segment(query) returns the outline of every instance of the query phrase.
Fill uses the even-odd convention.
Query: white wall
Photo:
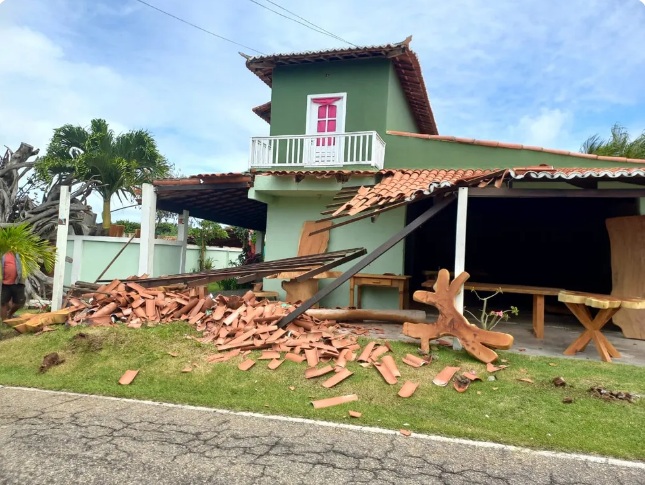
[[[67,257],[72,258],[72,262],[66,262],[64,284],[68,287],[72,282],[79,281],[94,282],[109,263],[127,242],[129,238],[78,236],[68,236]],[[154,267],[153,276],[171,275],[179,273],[179,261],[181,249],[181,242],[155,239]],[[116,278],[123,279],[136,274],[138,270],[139,250],[140,239],[133,239],[101,279],[110,280]],[[207,246],[206,256],[214,260],[214,269],[224,268],[237,261],[238,256],[242,251],[238,248],[224,248]],[[186,272],[190,272],[198,268],[199,247],[195,245],[187,245]]]

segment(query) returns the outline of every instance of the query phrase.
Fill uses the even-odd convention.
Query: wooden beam
[[[308,310],[356,274],[374,261],[410,234],[420,227],[426,222],[440,212],[456,199],[451,195],[441,200],[435,198],[434,205],[402,229],[393,235],[386,241],[355,264],[348,270],[330,284],[326,286],[290,313],[281,319],[277,326],[283,328]]]
[[[645,189],[549,189],[487,188],[470,188],[469,197],[510,198],[636,198],[645,197]]]
[[[357,216],[351,218],[339,223],[331,225],[331,226],[313,231],[308,234],[311,236],[321,232],[328,231],[338,227],[343,226],[362,219],[375,216],[383,212],[403,206],[408,204],[411,202],[405,201],[396,203],[385,206],[378,206],[379,208],[375,210],[367,212],[361,213]],[[320,219],[315,222],[321,222],[329,220],[334,218],[329,217],[327,218]],[[336,218],[345,217],[340,215]]]

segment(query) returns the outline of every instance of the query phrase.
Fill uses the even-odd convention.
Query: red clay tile
[[[411,431],[406,429],[400,429],[400,434],[407,437],[411,436]]]
[[[284,361],[284,359],[280,360],[281,359],[274,359],[270,361],[267,367],[271,370],[274,370],[278,368]]]
[[[399,377],[402,375],[401,374],[394,360],[393,356],[389,355],[387,355],[382,357],[381,362],[388,367],[388,368],[394,377]]]
[[[390,370],[385,364],[374,362],[374,365],[381,375],[386,382],[391,385],[396,384],[397,380]]]
[[[137,375],[139,371],[137,370],[127,370],[119,380],[119,384],[124,385],[129,385],[134,379]]]
[[[247,371],[248,370],[255,365],[255,361],[251,359],[247,359],[238,365],[238,369],[243,371]]]
[[[468,372],[464,372],[463,375],[465,377],[472,381],[478,380],[481,381],[482,379],[475,374],[476,373]]]
[[[407,398],[412,396],[418,387],[419,384],[407,380],[399,391],[398,394],[400,397]]]
[[[357,359],[358,362],[367,362],[371,353],[374,348],[376,344],[377,343],[373,341],[368,343]]]
[[[285,355],[285,359],[296,363],[300,363],[304,361],[305,357],[304,356],[289,352]]]
[[[321,376],[334,371],[334,368],[330,365],[328,365],[321,368],[317,368],[311,367],[305,370],[305,378],[308,379]]]
[[[345,379],[351,376],[354,373],[347,369],[343,369],[332,377],[323,382],[323,387],[330,388],[336,385]]]
[[[382,355],[388,352],[389,350],[386,346],[382,345],[374,349],[370,355],[369,359],[373,361],[376,361]]]
[[[416,356],[411,354],[408,354],[401,360],[405,363],[413,367],[418,368],[427,363],[426,361]]]
[[[280,353],[280,352],[269,350],[263,350],[261,356],[257,359],[260,360],[270,360],[279,359],[281,354]]]
[[[309,367],[315,367],[318,363],[319,362],[318,351],[315,349],[307,349],[304,351],[306,358]]]
[[[358,396],[355,394],[350,394],[352,395],[347,395],[330,398],[313,401],[311,402],[315,409],[319,409],[338,405],[358,400]]]
[[[189,365],[185,367],[180,371],[183,373],[187,373],[192,372],[193,368],[193,367]]]
[[[348,412],[350,417],[355,418],[359,418],[363,415],[361,414],[363,413],[351,410],[349,411]]]
[[[433,380],[433,384],[440,386],[446,386],[450,381],[453,377],[456,372],[460,370],[460,367],[456,367],[446,366],[442,371],[437,374]]]

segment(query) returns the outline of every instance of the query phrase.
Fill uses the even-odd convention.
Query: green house
[[[645,161],[599,156],[508,143],[460,138],[439,134],[418,59],[408,40],[388,45],[252,57],[245,55],[247,68],[271,88],[270,101],[252,110],[270,125],[269,136],[251,138],[248,173],[240,174],[204,174],[177,181],[156,182],[157,207],[257,230],[266,261],[296,256],[304,222],[324,220],[331,224],[327,251],[361,247],[372,251],[434,204],[437,197],[467,187],[468,212],[466,238],[460,245],[456,235],[457,207],[455,203],[366,267],[363,273],[409,275],[411,290],[418,289],[428,273],[441,267],[453,269],[458,258],[477,281],[547,286],[604,293],[611,290],[610,244],[605,225],[606,218],[641,214],[640,202],[645,195]],[[397,308],[399,294],[392,288],[366,287],[363,291],[363,307]],[[326,307],[348,306],[349,287],[345,283],[321,302]],[[283,293],[280,279],[264,279],[264,289]],[[319,288],[331,283],[332,279],[319,279]],[[187,196],[191,183],[201,190]]]

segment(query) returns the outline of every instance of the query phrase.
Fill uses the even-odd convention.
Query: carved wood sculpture
[[[434,306],[438,309],[440,314],[436,323],[432,324],[404,322],[403,333],[408,336],[421,339],[421,347],[424,352],[429,352],[429,341],[447,335],[458,338],[465,350],[474,357],[483,362],[488,363],[495,361],[499,356],[490,347],[501,349],[509,349],[513,343],[513,337],[508,334],[484,330],[469,323],[466,319],[455,307],[455,298],[459,293],[465,281],[469,278],[469,274],[464,272],[459,275],[451,282],[448,270],[443,269],[439,272],[433,292],[427,291],[416,291],[412,297],[415,301]]]

